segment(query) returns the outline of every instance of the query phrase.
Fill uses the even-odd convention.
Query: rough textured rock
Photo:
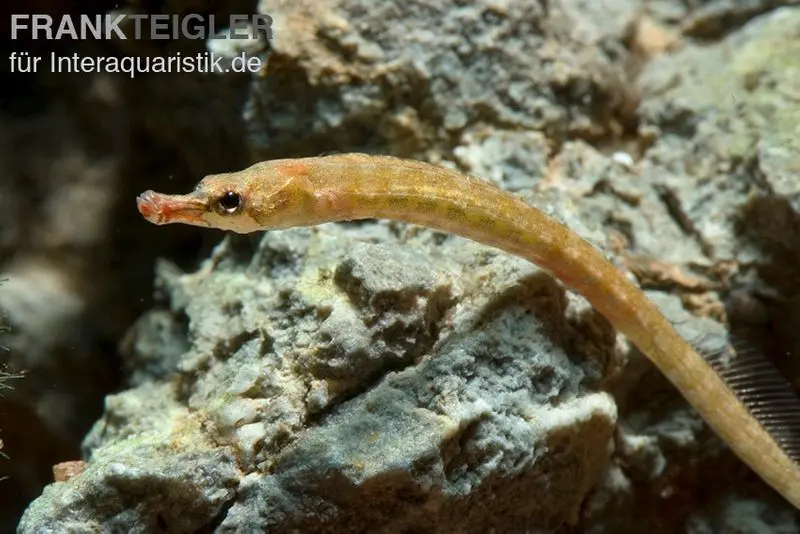
[[[100,72],[76,74],[53,73],[43,68],[35,74],[10,73],[6,67],[0,70],[0,157],[3,167],[0,183],[0,278],[9,278],[0,299],[10,330],[3,343],[11,350],[0,354],[10,372],[28,371],[26,377],[3,396],[0,423],[9,460],[1,462],[0,531],[12,532],[26,506],[52,478],[52,465],[79,457],[81,440],[102,412],[102,397],[120,386],[121,357],[115,347],[135,318],[151,305],[153,263],[157,257],[169,255],[182,264],[192,266],[206,236],[187,229],[172,229],[166,236],[143,224],[130,201],[146,184],[178,188],[191,187],[202,173],[242,166],[247,160],[240,109],[249,78],[143,74],[133,79]],[[177,42],[167,51],[144,41],[111,42],[54,40],[7,40],[9,15],[20,11],[10,4],[0,7],[4,39],[0,43],[5,67],[11,51],[45,56],[51,52],[99,56],[201,51],[203,42]],[[47,0],[25,6],[28,13],[59,13],[73,10],[67,3]],[[81,8],[100,13],[115,3],[92,0]],[[245,10],[241,3],[227,2],[225,9]]]
[[[215,519],[220,531],[368,530],[372,525],[394,529],[427,529],[435,517],[441,531],[521,528],[532,524],[555,526],[577,515],[582,498],[597,481],[608,459],[617,409],[609,395],[585,391],[585,382],[596,377],[573,362],[559,339],[584,336],[564,324],[552,324],[553,314],[570,306],[561,287],[527,263],[498,254],[468,274],[454,258],[438,255],[436,243],[420,243],[408,252],[397,246],[352,243],[357,232],[330,227],[320,231],[299,230],[268,234],[261,243],[257,263],[235,263],[235,243],[227,240],[199,273],[181,274],[165,265],[160,271],[175,324],[188,324],[189,349],[181,356],[174,381],[144,382],[138,387],[107,399],[106,412],[85,441],[90,467],[69,481],[54,484],[28,510],[20,528],[22,532],[81,523],[147,529],[160,524],[175,532],[189,531]],[[294,249],[295,266],[269,278],[252,276],[288,245]],[[179,331],[162,312],[154,310],[152,323],[162,332]],[[203,481],[183,505],[170,493]],[[488,252],[481,246],[460,242],[474,261]],[[153,495],[131,511],[124,502],[145,491]],[[169,513],[178,504],[197,508],[196,515]],[[184,343],[179,337],[163,336],[166,345]],[[144,337],[135,350],[151,346]],[[399,241],[384,232],[384,241]]]
[[[551,142],[558,143],[570,135],[595,140],[619,134],[632,108],[622,66],[612,60],[626,55],[620,39],[634,15],[634,3],[624,0],[603,3],[601,8],[596,2],[518,2],[487,0],[465,3],[388,2],[377,4],[358,0],[289,2],[262,0],[258,9],[275,17],[274,53],[270,58],[269,81],[255,86],[249,110],[258,127],[251,130],[251,144],[259,154],[269,155],[278,150],[305,153],[351,149],[388,151],[402,155],[423,155],[439,159],[471,129],[485,123],[497,128],[536,130],[545,133]]]
[[[91,527],[128,531],[513,532],[523,531],[644,532],[800,532],[799,514],[733,457],[661,375],[582,300],[527,263],[462,239],[392,223],[362,223],[227,238],[197,272],[184,272],[166,261],[158,267],[156,308],[141,316],[123,342],[130,389],[107,397],[104,414],[83,442],[85,469],[51,486],[27,508],[19,532]],[[454,165],[520,193],[608,251],[620,268],[636,278],[686,336],[711,353],[738,338],[770,356],[793,380],[800,381],[796,327],[800,238],[796,145],[799,8],[772,9],[777,2],[646,3],[644,24],[633,1],[478,2],[439,8],[420,3],[327,2],[263,1],[259,8],[277,20],[267,76],[253,81],[245,113],[248,130],[227,133],[258,156],[283,157],[336,149],[386,152]],[[213,172],[219,158],[185,158],[192,175]],[[171,126],[151,110],[148,132],[157,137]],[[171,230],[151,228],[146,236],[157,243]],[[195,125],[191,112],[179,124]],[[694,43],[693,35],[719,42]]]
[[[735,334],[767,351],[792,380],[798,381],[800,344],[796,331],[796,311],[800,286],[800,234],[797,215],[800,210],[800,140],[795,132],[800,116],[796,88],[800,86],[800,65],[797,54],[800,14],[797,8],[783,8],[754,20],[713,47],[690,47],[650,64],[640,82],[646,95],[642,103],[643,128],[655,139],[640,167],[642,179],[657,185],[676,219],[693,245],[702,250],[705,257],[686,258],[700,270],[708,269],[697,265],[705,261],[726,288],[728,314]],[[655,251],[654,257],[664,258],[667,251]]]
[[[93,531],[126,532],[194,532],[210,523],[234,494],[241,474],[238,470],[232,453],[217,446],[202,429],[202,414],[190,414],[180,406],[169,403],[171,395],[161,392],[170,385],[147,385],[127,394],[108,396],[106,404],[106,413],[115,417],[114,427],[107,423],[100,431],[120,437],[114,445],[97,450],[86,468],[67,482],[57,482],[47,487],[38,504],[27,512],[35,517],[34,528],[23,520],[20,531],[82,532]],[[144,408],[150,416],[144,422],[140,411]]]
[[[624,189],[616,191],[612,223],[641,257],[629,257],[628,263],[647,287],[671,287],[680,295],[684,307],[706,317],[726,318],[734,342],[740,349],[764,352],[796,385],[798,376],[796,314],[785,311],[797,308],[799,258],[797,254],[800,151],[794,133],[799,116],[796,98],[786,93],[788,87],[797,87],[800,68],[796,53],[800,10],[784,8],[755,19],[713,46],[689,46],[649,63],[638,82],[643,89],[640,132],[652,140],[626,182],[615,180],[611,170],[584,186],[615,190],[618,182]],[[724,455],[693,416],[671,403],[659,409],[653,403],[664,402],[662,393],[630,390],[628,402],[620,395],[622,427],[627,435],[636,420],[637,447],[618,447],[619,457],[586,517],[593,531],[615,532],[636,524],[636,530],[653,530],[653,517],[684,512],[691,516],[684,527],[697,532],[720,532],[733,523],[746,532],[800,531],[798,512],[777,512],[785,506],[757,484],[746,484],[745,472]],[[599,501],[609,515],[601,522],[592,509]],[[732,518],[756,512],[760,518],[743,523]],[[662,456],[657,470],[651,468],[653,455]],[[608,202],[607,197],[599,196],[586,202]],[[622,512],[636,506],[635,517]],[[700,465],[690,454],[704,457]],[[750,498],[765,499],[755,505]]]

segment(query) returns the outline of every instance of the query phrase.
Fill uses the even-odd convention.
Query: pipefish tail
[[[794,506],[800,509],[800,403],[786,384],[746,362],[728,373],[719,361],[704,359],[675,329],[659,309],[598,250],[569,228],[518,198],[485,181],[458,172],[422,162],[361,154],[342,154],[324,157],[275,160],[258,163],[242,171],[206,176],[193,192],[183,195],[169,195],[147,191],[137,198],[138,211],[154,224],[182,223],[244,233],[341,221],[380,218],[402,221],[456,234],[527,259],[547,271],[587,299],[615,328],[622,332],[660,369],[710,426],[739,457]],[[751,381],[748,367],[757,371]]]

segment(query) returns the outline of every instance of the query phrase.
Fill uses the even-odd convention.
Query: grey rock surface
[[[110,41],[25,39],[9,40],[6,30],[3,56],[24,51],[44,59],[37,73],[12,73],[3,68],[0,101],[0,277],[9,279],[0,301],[9,329],[4,345],[11,350],[0,352],[1,367],[13,373],[27,371],[26,377],[2,397],[0,427],[8,459],[0,462],[0,532],[13,532],[25,507],[53,480],[53,464],[79,457],[82,438],[102,412],[103,397],[123,385],[121,357],[115,348],[133,321],[151,305],[154,259],[166,255],[183,265],[194,265],[204,235],[177,228],[166,236],[142,224],[131,201],[146,183],[176,189],[192,186],[200,173],[239,166],[247,162],[239,109],[247,89],[248,77],[210,77],[197,74],[121,76],[106,72],[58,73],[45,66],[50,53],[97,57],[187,53],[203,50],[203,42],[172,42],[167,50],[147,40]],[[30,12],[69,13],[68,2],[53,0],[45,6],[28,6]],[[219,6],[204,2],[209,11],[246,8],[235,0]],[[0,18],[7,21],[16,8],[7,4]],[[132,365],[128,369],[136,375],[150,372]]]
[[[556,524],[577,515],[582,498],[596,482],[608,459],[617,410],[609,395],[585,390],[587,375],[548,331],[569,337],[569,327],[550,324],[554,307],[563,313],[568,305],[563,289],[532,265],[498,254],[468,274],[455,259],[439,255],[435,243],[421,243],[405,253],[397,237],[384,236],[394,246],[353,242],[360,232],[330,226],[319,231],[298,230],[267,234],[258,248],[261,259],[289,245],[305,253],[296,257],[299,265],[271,278],[255,275],[265,264],[235,265],[231,240],[224,242],[200,272],[182,275],[165,265],[160,272],[171,301],[171,313],[187,323],[191,345],[179,361],[177,379],[147,383],[107,399],[106,413],[85,441],[90,466],[73,480],[54,484],[27,510],[20,532],[82,524],[147,529],[159,524],[174,532],[186,532],[215,520],[220,532],[314,530],[430,529],[431,521],[467,531]],[[122,493],[152,493],[151,498],[130,510]],[[201,483],[183,505],[169,492]],[[489,252],[476,244],[461,242],[473,257]],[[196,513],[170,513],[177,504]],[[416,254],[429,258],[424,269]]]
[[[517,2],[488,0],[466,3],[363,2],[359,0],[285,2],[262,0],[258,9],[275,17],[274,53],[269,60],[270,81],[255,86],[247,117],[258,127],[251,128],[251,146],[260,154],[273,154],[277,149],[303,153],[332,150],[373,149],[400,155],[428,155],[441,158],[470,128],[486,123],[498,128],[538,130],[556,144],[571,136],[597,140],[619,132],[632,107],[621,64],[613,60],[626,54],[620,40],[635,14],[635,3],[625,0],[606,2]]]

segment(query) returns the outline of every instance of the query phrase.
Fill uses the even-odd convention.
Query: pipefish
[[[794,506],[800,509],[800,403],[785,383],[773,378],[766,366],[750,362],[728,368],[699,354],[678,332],[652,301],[596,248],[560,222],[488,182],[453,170],[417,161],[361,154],[341,154],[332,156],[264,161],[237,172],[209,175],[190,194],[170,195],[147,191],[137,198],[138,209],[147,220],[156,224],[181,223],[245,233],[360,219],[392,219],[456,234],[531,261],[580,294],[658,367],[708,424],[739,457]]]

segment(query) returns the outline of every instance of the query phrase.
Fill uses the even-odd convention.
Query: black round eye
[[[227,213],[232,213],[236,211],[240,208],[241,204],[241,199],[240,195],[232,191],[228,191],[220,197],[218,202],[221,210]]]

